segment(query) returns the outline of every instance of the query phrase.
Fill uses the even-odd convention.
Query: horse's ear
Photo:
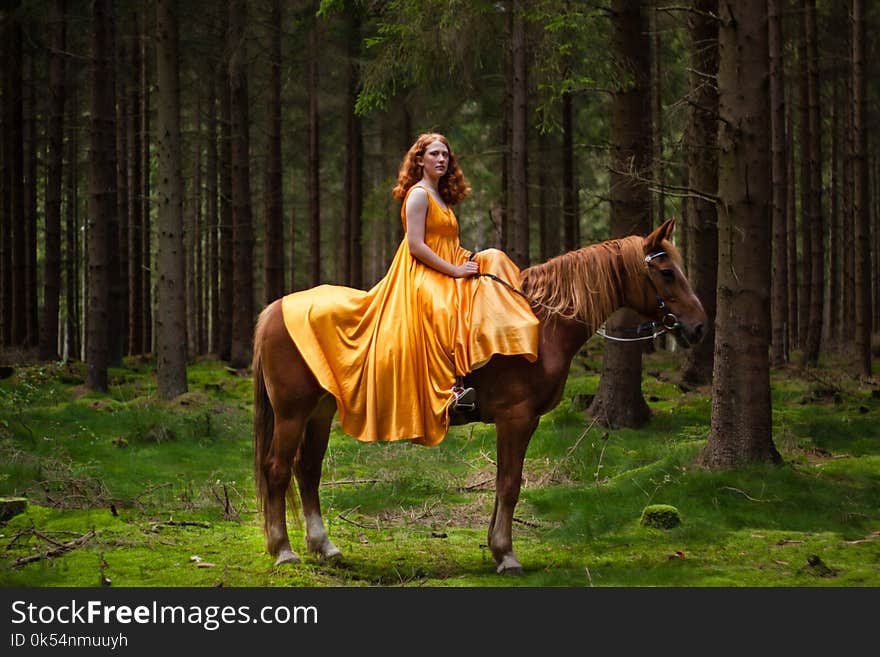
[[[663,240],[668,240],[673,232],[675,221],[674,219],[668,219],[645,238],[646,245],[648,246],[649,250],[655,250],[659,249]]]

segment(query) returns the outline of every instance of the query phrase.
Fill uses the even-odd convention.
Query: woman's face
[[[435,140],[426,146],[425,153],[419,159],[419,163],[423,168],[425,174],[434,179],[438,179],[446,173],[449,161],[449,152],[447,147],[440,140]]]

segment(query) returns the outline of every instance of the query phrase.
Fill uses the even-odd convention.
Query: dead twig
[[[719,488],[722,490],[728,490],[739,493],[744,496],[747,500],[760,503],[778,501],[777,499],[760,499],[754,498],[749,495],[740,489],[734,487],[728,486],[723,486]]]
[[[16,559],[12,564],[13,568],[17,568],[32,562],[56,557],[60,556],[89,542],[97,533],[93,530],[76,539],[59,545],[52,549],[37,554],[24,556]]]
[[[363,524],[356,521],[352,520],[345,516],[345,513],[351,512],[357,510],[358,507],[342,512],[337,515],[338,518],[355,526],[366,529],[374,529],[374,527]],[[381,529],[378,525],[378,519],[375,529]]]
[[[374,483],[378,483],[382,480],[378,479],[347,479],[345,480],[333,480],[329,481],[321,482],[320,486],[333,486],[355,484]]]
[[[151,527],[167,526],[176,527],[184,527],[191,526],[205,528],[209,528],[211,527],[210,523],[203,521],[181,521],[170,520],[166,521],[155,522],[151,523]]]

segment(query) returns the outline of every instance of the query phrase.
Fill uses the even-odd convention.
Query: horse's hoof
[[[320,551],[320,558],[325,561],[334,561],[342,558],[342,552],[332,543],[328,542]]]
[[[301,562],[300,558],[294,551],[287,549],[281,551],[275,562],[275,566],[279,566],[285,564],[297,564]]]
[[[320,561],[329,562],[335,561],[342,558],[342,552],[329,540],[325,540],[321,545],[316,548],[310,548],[310,552],[315,553]]]
[[[523,566],[513,557],[505,557],[498,565],[496,571],[498,574],[520,576],[524,574]]]

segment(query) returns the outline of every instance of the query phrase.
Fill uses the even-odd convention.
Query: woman
[[[392,195],[403,202],[401,216],[406,232],[386,275],[369,291],[326,285],[286,296],[283,301],[285,326],[320,384],[336,398],[343,431],[363,441],[408,439],[431,446],[441,442],[449,427],[449,413],[458,407],[473,408],[474,390],[456,387],[457,380],[489,360],[493,354],[520,355],[535,361],[538,348],[538,322],[525,300],[491,279],[477,276],[487,272],[518,285],[520,272],[503,252],[491,249],[473,255],[459,245],[458,221],[452,209],[470,190],[446,138],[434,132],[420,135],[404,157]]]

